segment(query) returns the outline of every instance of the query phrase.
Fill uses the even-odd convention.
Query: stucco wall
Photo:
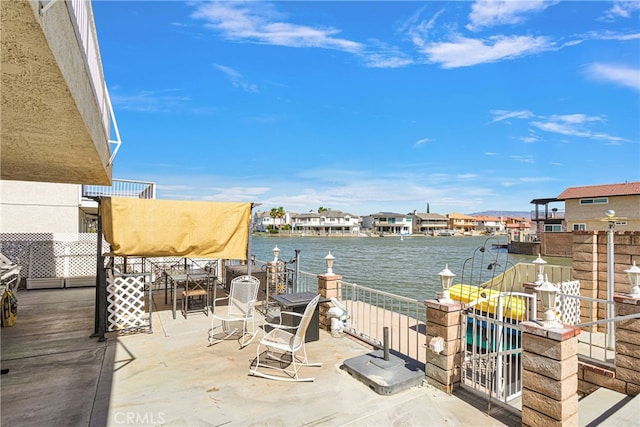
[[[0,233],[66,233],[79,231],[79,214],[80,186],[72,184],[59,184],[1,180],[0,185]]]
[[[640,229],[640,195],[632,195],[630,196],[609,196],[607,204],[598,204],[580,205],[580,199],[568,200],[565,203],[567,230],[571,231],[574,224],[586,224],[586,231],[603,230],[608,230],[608,222],[600,220],[606,217],[605,212],[610,209],[615,211],[616,217],[622,218],[616,226],[616,230],[621,231],[631,231]]]

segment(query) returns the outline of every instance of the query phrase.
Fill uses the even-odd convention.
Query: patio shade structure
[[[107,256],[167,257],[172,256],[191,258],[233,259],[246,260],[252,203],[182,201],[149,199],[115,198],[104,198],[100,206],[104,236],[111,246],[111,252]]]
[[[249,260],[250,254],[250,232],[252,203],[185,201],[129,198],[123,197],[101,197],[99,201],[98,231],[99,239],[97,267],[96,320],[95,334],[103,341],[106,328],[106,275],[104,271],[104,256],[173,257]],[[100,237],[102,233],[111,247],[111,251],[103,256]],[[250,275],[250,263],[247,262],[247,274]]]

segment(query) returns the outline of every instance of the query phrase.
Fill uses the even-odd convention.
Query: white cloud
[[[247,42],[292,47],[297,47],[334,49],[347,52],[356,53],[361,51],[363,47],[360,43],[337,37],[341,30],[329,27],[321,28],[294,24],[284,21],[285,17],[275,9],[274,5],[266,2],[246,1],[222,1],[220,2],[196,2],[196,11],[192,14],[193,18],[205,20],[207,22],[206,26],[217,31],[227,38],[242,42]]]
[[[587,75],[591,78],[595,80],[613,83],[625,87],[640,91],[640,69],[622,66],[611,65],[598,63],[595,63],[588,66],[587,71]]]
[[[502,110],[493,110],[489,112],[494,115],[492,122],[498,122],[506,120],[513,118],[520,119],[528,119],[534,117],[533,113],[527,110],[510,111]]]
[[[434,141],[428,138],[422,138],[414,143],[414,148],[415,148],[430,142],[432,142]]]
[[[142,112],[173,112],[185,108],[191,101],[190,97],[182,95],[172,95],[180,90],[174,89],[161,91],[141,91],[131,94],[123,94],[118,90],[112,90],[111,95],[112,104],[119,109]]]
[[[534,160],[532,156],[528,155],[528,156],[517,155],[514,155],[510,156],[510,158],[516,161],[518,161],[524,163],[534,163]]]
[[[625,139],[589,129],[595,124],[605,122],[607,118],[600,116],[590,116],[583,114],[575,114],[553,115],[547,117],[537,116],[527,110],[517,111],[494,110],[490,112],[496,116],[491,122],[499,122],[510,118],[526,120],[536,118],[528,123],[535,128],[546,132],[575,137],[606,141],[610,143],[615,144],[628,141]],[[535,131],[530,129],[529,136],[519,138],[525,142],[534,142],[540,139],[535,135]]]
[[[617,18],[631,18],[633,13],[640,10],[640,2],[636,0],[632,1],[614,1],[610,9],[605,12],[605,20],[610,21],[614,20]]]
[[[466,38],[456,34],[451,42],[438,42],[427,45],[422,50],[431,62],[441,64],[443,68],[456,68],[494,62],[526,56],[552,49],[553,45],[544,37],[518,36],[493,36],[485,40]]]
[[[484,27],[489,27],[499,25],[510,25],[519,23],[525,20],[528,14],[542,12],[548,7],[556,3],[555,1],[533,0],[525,1],[503,0],[479,0],[474,3],[469,18],[471,23],[467,25],[467,29],[474,31]]]
[[[225,74],[231,81],[234,87],[239,88],[247,92],[254,93],[258,93],[257,85],[248,83],[244,79],[244,77],[240,73],[233,69],[229,67],[217,64],[213,64],[214,67]]]

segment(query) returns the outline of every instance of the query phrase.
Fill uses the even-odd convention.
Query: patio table
[[[173,319],[176,319],[177,303],[177,288],[179,283],[184,283],[192,279],[205,279],[209,282],[212,278],[215,280],[215,275],[207,270],[201,269],[191,269],[189,270],[164,271],[165,279],[165,304],[167,301],[168,284],[171,280],[172,302],[172,311]],[[214,282],[214,298],[215,300],[216,291]],[[210,284],[208,282],[207,289]]]

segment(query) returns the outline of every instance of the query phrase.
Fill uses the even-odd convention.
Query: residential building
[[[556,199],[565,203],[565,218],[567,231],[583,231],[604,230],[608,229],[607,211],[614,210],[615,229],[619,231],[640,230],[640,182],[627,182],[629,183],[595,185],[589,186],[571,187],[564,190]]]
[[[509,242],[515,241],[516,242],[527,242],[535,239],[535,233],[532,234],[530,221],[525,218],[521,217],[504,217],[505,225],[505,229],[507,233]]]
[[[472,233],[476,231],[478,223],[476,218],[472,216],[459,213],[451,213],[447,215],[448,221],[448,228],[458,233]]]
[[[493,234],[500,234],[506,231],[505,223],[502,217],[497,216],[475,215],[477,223],[477,231],[482,233]]]
[[[90,228],[91,207],[83,208],[81,184],[108,186],[112,185],[112,165],[120,143],[119,135],[103,74],[91,5],[89,1],[71,2],[17,0],[0,3],[2,22],[2,88],[1,94],[2,125],[0,129],[0,232],[79,232]],[[112,128],[116,137],[111,140]]]
[[[531,212],[531,221],[535,222],[537,235],[543,232],[561,232],[566,231],[565,215],[565,211],[555,207],[549,209],[550,203],[563,203],[556,198],[543,198],[541,199],[535,199],[530,202],[535,205],[535,210]]]
[[[640,230],[640,182],[631,182],[629,183],[611,184],[571,187],[564,190],[561,194],[554,198],[535,199],[530,202],[537,206],[532,215],[532,221],[537,223],[537,233],[606,230],[608,226],[606,211],[613,210],[615,214],[616,230]],[[564,210],[556,207],[549,209],[551,203],[564,204]]]
[[[111,186],[84,186],[77,184],[71,184],[0,180],[0,233],[76,233],[93,232],[97,230],[98,203],[92,196],[96,194],[125,197],[148,198],[155,198],[155,184],[150,182],[132,181],[114,179]]]
[[[290,223],[292,227],[292,232],[316,234],[332,234],[336,233],[347,234],[356,234],[360,232],[360,219],[358,216],[338,210],[332,210],[331,209],[318,213],[313,212],[298,214],[294,213],[290,214]]]
[[[284,217],[275,217],[271,215],[271,211],[255,211],[253,217],[253,229],[260,232],[264,232],[270,229],[278,229],[285,225],[290,223],[290,213],[286,212]]]
[[[411,214],[403,214],[388,212],[380,212],[375,214],[369,215],[369,217],[366,221],[370,226],[372,233],[380,235],[390,234],[397,235],[406,235],[411,234],[413,227],[413,219]]]
[[[0,180],[107,185],[111,184],[112,164],[120,142],[103,73],[91,3],[87,1],[38,1],[16,0],[0,2],[2,35],[1,43],[2,81],[1,99],[2,123],[0,130]],[[111,139],[111,129],[115,129],[116,139]]]
[[[443,215],[435,213],[419,213],[415,211],[411,214],[412,218],[412,234],[418,234],[433,235],[448,228],[448,218]]]

